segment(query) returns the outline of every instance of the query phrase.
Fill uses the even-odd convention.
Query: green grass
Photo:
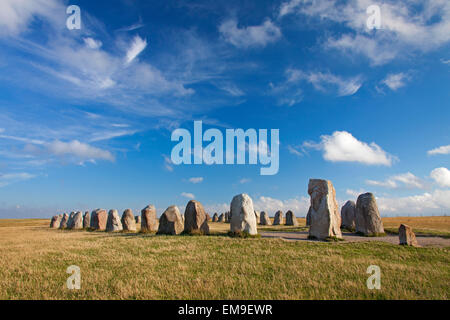
[[[450,239],[450,232],[438,230],[422,229],[418,229],[414,228],[413,231],[416,235],[421,236],[435,236]],[[384,228],[386,233],[398,235],[398,228]]]

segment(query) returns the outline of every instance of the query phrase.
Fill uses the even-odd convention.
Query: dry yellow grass
[[[366,243],[326,243],[292,242],[275,239],[238,239],[219,235],[211,236],[161,236],[136,234],[53,230],[48,228],[48,220],[0,221],[0,299],[375,299],[448,299],[450,291],[450,257],[448,248],[412,248],[376,242]],[[80,266],[82,279],[81,290],[75,291],[66,289],[66,268],[71,265]],[[381,290],[368,290],[365,283],[367,278],[366,268],[374,263],[382,269]],[[225,232],[230,225],[215,223],[210,225],[215,232]]]

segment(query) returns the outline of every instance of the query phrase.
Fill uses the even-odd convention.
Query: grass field
[[[450,248],[414,248],[378,242],[338,243],[304,242],[262,238],[230,238],[223,234],[230,228],[228,224],[210,223],[214,236],[158,236],[151,234],[138,234],[52,230],[48,228],[49,220],[0,220],[0,299],[450,299]],[[394,228],[402,222],[415,228],[446,233],[450,232],[450,217],[431,217],[427,218],[384,218],[385,227]],[[81,267],[81,290],[68,290],[66,286],[66,268],[72,264]],[[366,285],[367,277],[366,270],[369,265],[378,265],[381,269],[381,290],[369,290]],[[293,227],[268,226],[258,230],[288,230]],[[302,228],[304,221],[299,219]]]

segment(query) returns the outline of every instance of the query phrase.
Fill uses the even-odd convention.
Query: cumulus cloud
[[[90,37],[88,37],[83,39],[85,44],[87,47],[96,50],[94,49],[98,49],[102,46],[102,42],[100,40],[96,40]]]
[[[400,88],[404,86],[405,86],[406,82],[409,78],[408,74],[402,73],[397,73],[395,74],[390,74],[381,82],[384,84],[392,90],[395,91]]]
[[[138,36],[135,36],[131,44],[129,49],[127,50],[126,57],[126,63],[128,64],[132,62],[147,46],[147,40],[142,38]]]
[[[94,147],[82,142],[75,140],[68,142],[64,142],[56,140],[47,144],[48,151],[52,154],[57,156],[72,155],[83,160],[94,160],[98,159],[103,160],[114,161],[115,159],[113,155],[109,151]]]
[[[430,176],[439,186],[444,187],[450,187],[450,170],[444,167],[440,167],[433,170],[432,171],[430,175]]]
[[[16,173],[0,174],[0,187],[4,187],[13,183],[14,183],[31,179],[35,177],[36,177],[36,175],[28,173],[22,172],[20,173]]]
[[[390,166],[395,158],[386,152],[379,146],[373,142],[369,144],[358,140],[350,133],[345,131],[336,131],[331,135],[325,135],[321,136],[321,143],[306,142],[302,145],[306,148],[312,148],[324,151],[323,152],[323,158],[328,161],[335,162],[357,162],[369,165],[381,165]]]
[[[297,217],[304,217],[309,209],[310,201],[309,197],[291,198],[292,199],[282,200],[269,197],[261,196],[253,201],[255,210],[264,211],[271,215],[274,215],[276,211],[281,210],[285,212],[289,210],[293,211]]]
[[[421,189],[424,188],[424,182],[413,174],[411,172],[407,172],[407,173],[395,175],[390,177],[384,181],[366,180],[366,182],[368,185],[384,187],[391,188],[393,189],[402,187],[409,188],[417,188]]]
[[[427,154],[429,155],[446,154],[450,154],[450,145],[446,145],[448,146],[442,146],[428,151]]]
[[[189,182],[196,184],[200,183],[205,179],[202,177],[193,177],[189,179]]]
[[[230,19],[225,21],[220,25],[219,30],[226,41],[239,48],[260,47],[264,47],[268,44],[277,41],[281,36],[281,31],[270,19],[266,19],[261,25],[239,28],[238,23],[236,19]]]
[[[191,193],[182,192],[181,195],[182,196],[189,199],[194,199],[195,197],[195,195]]]

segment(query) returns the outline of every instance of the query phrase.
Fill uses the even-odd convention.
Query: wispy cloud
[[[138,36],[135,36],[126,54],[126,63],[128,64],[132,62],[147,46],[147,40],[142,38]]]
[[[387,77],[381,82],[384,84],[392,90],[395,91],[400,88],[405,86],[407,81],[410,79],[410,75],[400,72],[402,73],[392,73],[387,75]]]
[[[202,177],[192,177],[189,179],[189,183],[190,182],[194,184],[197,184],[203,182],[204,178]]]
[[[385,187],[394,189],[402,187],[409,188],[416,188],[421,189],[425,187],[424,182],[413,174],[409,172],[405,173],[396,175],[390,177],[384,181],[370,180],[366,180],[367,185]]]
[[[16,173],[0,174],[0,187],[4,187],[11,184],[22,181],[28,180],[33,178],[37,176],[36,175],[28,173],[22,172],[20,173]]]
[[[429,155],[446,154],[450,154],[450,145],[445,145],[447,146],[443,146],[427,151],[428,156]]]
[[[182,196],[189,199],[194,199],[195,197],[195,195],[191,193],[182,192],[181,195]]]

